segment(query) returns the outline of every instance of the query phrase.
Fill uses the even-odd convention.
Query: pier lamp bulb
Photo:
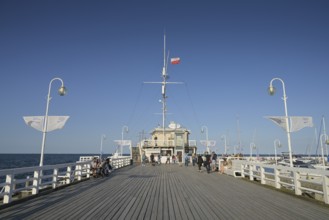
[[[325,143],[327,144],[325,145],[329,145],[329,139],[327,139]]]
[[[61,86],[58,91],[59,95],[62,96],[66,95],[67,90],[65,86]]]
[[[272,96],[273,95],[275,94],[275,89],[276,91],[275,86],[274,88],[271,84],[268,88],[268,94]]]

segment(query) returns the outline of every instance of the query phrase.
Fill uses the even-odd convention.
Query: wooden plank
[[[214,173],[198,172],[196,167],[181,167],[172,164],[157,166],[133,166],[120,169],[108,178],[99,178],[86,181],[54,191],[46,195],[41,195],[35,198],[5,208],[0,206],[0,219],[166,219],[263,219],[265,215],[267,219],[322,219],[326,219],[329,214],[329,206],[308,201],[251,182],[225,175]]]

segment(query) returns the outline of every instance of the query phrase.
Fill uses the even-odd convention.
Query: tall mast
[[[166,59],[166,37],[164,33],[164,52],[163,50],[164,56],[163,58],[164,60],[162,74],[163,81],[162,84],[162,105],[163,103],[162,110],[162,118],[163,136],[163,140],[165,140],[165,124],[166,106],[166,80],[167,76]]]
[[[146,83],[153,83],[162,84],[162,100],[161,98],[162,106],[162,119],[163,137],[165,143],[165,125],[167,108],[166,105],[166,99],[168,98],[166,95],[166,85],[169,84],[184,84],[181,82],[167,82],[168,76],[167,71],[166,52],[166,37],[164,33],[164,44],[163,59],[162,78],[162,82],[143,82]],[[169,54],[169,53],[168,51],[167,58],[168,60]]]

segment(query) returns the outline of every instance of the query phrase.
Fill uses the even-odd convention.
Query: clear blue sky
[[[163,121],[161,116],[153,113],[161,113],[161,105],[158,101],[161,97],[160,85],[142,84],[146,81],[160,81],[163,62],[163,35],[166,31],[168,49],[171,57],[181,57],[181,64],[169,66],[170,81],[185,81],[185,85],[168,85],[168,121],[175,121],[191,130],[190,140],[206,139],[200,131],[203,124],[208,127],[209,139],[217,141],[217,151],[222,154],[224,142],[219,138],[225,134],[230,145],[237,145],[238,127],[244,154],[249,154],[250,142],[254,141],[260,153],[274,153],[273,140],[279,138],[283,146],[279,151],[288,151],[286,134],[282,129],[262,117],[269,115],[284,115],[282,87],[279,81],[274,82],[277,92],[276,96],[269,96],[267,90],[270,80],[275,77],[284,79],[288,100],[288,112],[290,116],[313,116],[314,126],[292,134],[293,153],[305,153],[307,147],[312,147],[311,153],[315,153],[314,128],[319,129],[322,115],[329,117],[328,91],[329,92],[329,2],[320,0],[230,1],[129,1],[64,1],[60,0],[34,1],[0,0],[0,71],[1,75],[0,98],[1,102],[0,153],[40,153],[42,134],[26,125],[22,116],[44,115],[49,82],[54,77],[62,78],[68,90],[67,96],[61,97],[57,95],[58,80],[52,86],[49,115],[69,115],[70,118],[63,130],[48,132],[45,153],[99,153],[102,133],[108,136],[103,145],[104,153],[113,153],[115,146],[113,140],[121,138],[122,126],[127,125],[130,133],[124,134],[124,139],[132,139],[135,144],[141,131],[148,132]]]

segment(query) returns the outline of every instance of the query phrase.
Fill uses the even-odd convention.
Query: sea
[[[0,170],[7,169],[19,168],[28,167],[39,166],[40,160],[40,154],[0,154]],[[48,165],[61,164],[70,163],[79,161],[81,155],[82,156],[91,156],[100,155],[98,154],[45,154],[44,157],[44,165]],[[111,156],[107,154],[103,154],[102,157],[105,158],[109,156]]]

